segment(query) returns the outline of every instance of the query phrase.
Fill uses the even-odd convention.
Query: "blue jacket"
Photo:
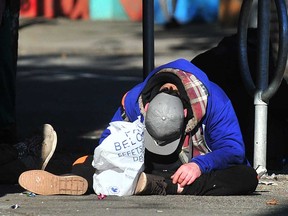
[[[200,168],[202,173],[207,173],[214,170],[224,169],[234,165],[243,164],[247,165],[249,164],[245,157],[245,149],[242,136],[236,115],[232,106],[231,102],[222,89],[217,85],[209,80],[205,73],[190,62],[184,59],[179,59],[156,68],[151,72],[143,82],[137,85],[128,92],[124,102],[126,114],[131,122],[136,120],[138,116],[141,116],[143,121],[143,116],[140,111],[138,99],[148,80],[156,73],[160,70],[166,68],[172,68],[179,69],[187,73],[191,73],[204,84],[208,92],[208,97],[207,102],[206,113],[201,120],[204,130],[204,136],[206,144],[210,151],[206,154],[197,156],[191,159],[191,161],[196,163]],[[120,121],[124,119],[121,116],[121,108],[118,108],[111,121]],[[100,143],[111,133],[107,128],[102,134],[100,141]]]

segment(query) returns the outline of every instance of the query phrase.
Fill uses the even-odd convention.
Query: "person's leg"
[[[176,9],[177,1],[175,0],[168,1],[166,0],[159,0],[160,6],[161,8],[166,21],[166,22],[164,26],[166,29],[175,28],[179,27],[180,25],[176,19],[174,15]]]
[[[159,3],[161,8],[166,20],[166,22],[167,22],[171,21],[169,20],[172,19],[173,16],[169,9],[168,5],[167,0],[159,0]]]
[[[81,177],[74,174],[59,176],[55,175],[44,170],[52,157],[55,151],[57,143],[57,135],[52,126],[48,124],[45,124],[42,129],[42,133],[27,140],[26,142],[18,143],[16,147],[20,153],[21,158],[17,160],[23,161],[26,166],[26,169],[31,169],[27,171],[19,172],[19,177],[18,182],[22,188],[37,194],[46,195],[62,194],[71,195],[81,195],[86,193],[88,185],[87,180]]]
[[[162,176],[158,175],[148,174],[144,172],[143,171],[140,175],[135,188],[134,195],[167,195],[167,186],[166,179]]]
[[[17,183],[18,178],[22,172],[26,171],[27,170],[24,164],[17,158],[18,154],[16,149],[11,146],[10,144],[6,144],[2,143],[1,145],[0,143],[0,184],[13,184]]]
[[[22,173],[28,170],[27,169],[23,163],[19,160],[16,158],[17,159],[12,159],[9,161],[0,165],[0,184],[16,184],[21,173]]]
[[[246,166],[242,165],[238,165],[224,170],[220,170],[214,171],[210,173],[201,175],[192,185],[186,186],[181,194],[186,195],[209,195],[213,196],[230,195],[245,195],[250,194],[254,192],[258,184],[258,179],[256,171],[251,167]]]
[[[45,170],[48,163],[52,157],[56,149],[57,145],[57,134],[53,127],[49,124],[45,124],[38,129],[36,134],[29,138],[12,146],[18,151],[18,159],[26,166],[28,170],[36,169],[40,169]]]
[[[256,171],[251,167],[241,165],[222,170],[214,171],[210,173],[201,175],[194,183],[181,189],[177,184],[173,184],[170,178],[171,174],[164,172],[165,173],[158,172],[153,174],[149,174],[145,173],[140,175],[135,191],[135,195],[193,195],[208,196],[241,195],[245,195],[250,194],[254,192],[258,184],[258,180]]]
[[[21,187],[36,194],[43,195],[81,195],[93,192],[93,175],[95,171],[92,165],[93,156],[89,155],[78,158],[72,165],[71,173],[63,175],[55,175],[49,172],[42,170],[33,170],[27,171],[21,174],[19,178],[19,183]]]
[[[44,170],[54,153],[56,148],[57,142],[57,136],[52,126],[48,124],[44,124],[39,133],[30,138],[16,144],[12,145],[4,143],[0,143],[0,184],[12,184],[17,183],[20,174],[28,170],[36,169],[40,169]]]
[[[9,144],[4,143],[0,143],[0,165],[5,164],[11,161],[16,160],[18,156],[18,152],[17,151],[14,147]]]
[[[20,1],[18,0],[1,0],[0,3],[0,159],[0,184],[8,184],[17,182],[17,178],[22,170],[23,166],[17,158],[17,151],[12,146],[17,141],[15,111],[15,86],[17,62],[18,32]]]
[[[171,158],[167,161],[174,161],[174,162],[163,164],[164,163],[159,163],[161,160],[157,162],[150,162],[154,160],[155,155],[150,153],[146,151],[145,154],[145,163],[146,169],[140,175],[136,186],[134,194],[137,195],[158,195],[177,194],[178,185],[173,184],[170,178],[173,174],[183,163],[179,160],[175,161]],[[160,157],[155,156],[159,159]]]
[[[93,176],[95,172],[95,168],[92,166],[93,156],[94,155],[87,155],[79,158],[73,163],[71,173],[82,177],[87,180],[88,184],[88,193],[92,193],[94,191],[93,186]]]
[[[15,84],[16,80],[17,60],[18,38],[19,15],[20,5],[20,0],[0,0],[0,7],[0,142],[8,143],[12,145],[16,142],[16,129],[15,106]]]

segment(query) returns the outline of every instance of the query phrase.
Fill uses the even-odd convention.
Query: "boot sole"
[[[134,193],[136,195],[142,192],[146,187],[147,181],[147,177],[145,173],[143,172],[142,172],[139,177],[137,183]]]
[[[43,195],[82,195],[86,193],[88,186],[87,180],[79,176],[71,175],[61,176],[57,176],[43,170],[31,170],[25,172],[21,174],[18,181],[21,187],[36,194]]]

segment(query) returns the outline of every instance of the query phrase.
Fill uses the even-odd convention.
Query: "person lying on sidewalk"
[[[190,62],[184,59],[179,59],[154,69],[143,82],[134,87],[124,95],[121,105],[116,112],[111,121],[126,121],[133,122],[140,117],[145,126],[144,135],[145,158],[144,160],[145,168],[144,172],[140,174],[134,194],[139,195],[166,195],[170,194],[193,195],[235,195],[250,194],[254,192],[258,184],[257,173],[250,165],[245,156],[245,149],[242,136],[237,118],[230,100],[221,88],[209,80],[205,73]],[[47,172],[38,170],[25,172],[19,177],[19,184],[26,189],[36,193],[43,194],[65,194],[63,191],[75,188],[73,184],[68,186],[64,184],[60,185],[65,176],[56,176]],[[94,171],[91,165],[81,174],[84,168],[81,164],[76,162],[78,169],[74,173],[87,179],[90,188]],[[99,145],[111,134],[108,128],[102,134]],[[51,188],[57,188],[56,192],[47,190]],[[57,186],[52,180],[57,177]],[[42,179],[38,183],[35,179]]]

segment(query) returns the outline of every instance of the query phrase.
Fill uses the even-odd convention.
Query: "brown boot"
[[[145,174],[147,173],[142,172],[139,177],[134,194],[137,195],[166,195],[166,190],[167,184],[164,177],[150,174]]]
[[[45,195],[82,195],[86,193],[88,186],[87,180],[82,177],[75,175],[66,175],[60,176],[54,175],[46,171],[42,170],[31,170],[25,172],[21,174],[18,181],[21,187],[36,194]]]

